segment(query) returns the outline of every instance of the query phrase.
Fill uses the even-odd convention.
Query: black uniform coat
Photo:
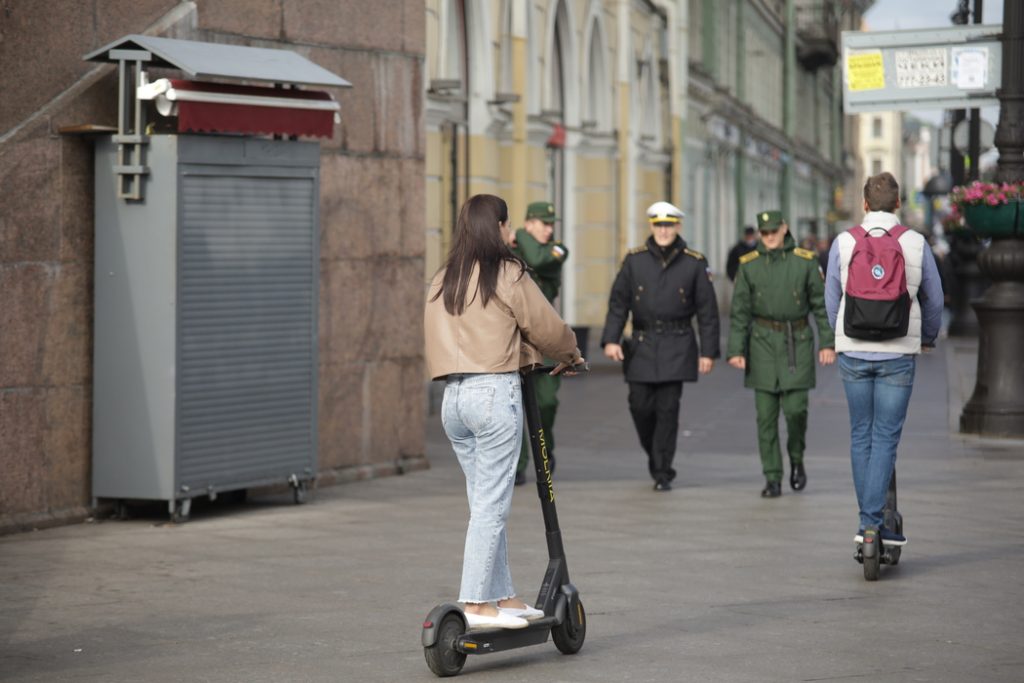
[[[645,245],[632,250],[625,258],[613,285],[601,344],[619,343],[628,317],[632,315],[634,331],[632,339],[622,342],[626,354],[625,379],[629,382],[643,382],[696,381],[698,376],[698,356],[719,358],[719,319],[716,299],[705,257],[700,253],[687,249],[684,241],[678,237],[664,255],[651,236]],[[691,321],[695,313],[698,319],[700,352]]]

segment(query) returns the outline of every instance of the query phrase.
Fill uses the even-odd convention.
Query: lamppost
[[[951,270],[954,276],[950,285],[951,318],[948,330],[950,336],[977,336],[979,332],[978,319],[970,303],[984,294],[989,284],[981,271],[976,259],[981,249],[978,239],[973,233],[959,231],[948,236],[950,251],[949,255]],[[966,173],[964,151],[951,141],[959,123],[967,119],[965,109],[958,109],[950,112],[950,166],[953,183],[961,186],[968,180],[978,180],[979,155],[975,144],[974,131],[980,120],[979,109],[971,109],[971,137],[969,145],[970,179]],[[968,25],[972,14],[969,0],[959,0],[957,9],[949,16],[954,25]],[[981,24],[982,0],[974,0],[974,24]]]
[[[992,245],[978,255],[980,271],[992,280],[992,285],[974,305],[980,327],[976,387],[961,416],[961,431],[992,436],[1024,437],[1024,290],[1024,222],[1018,201],[1014,229],[1009,237],[993,239]],[[1024,1],[1005,2],[1002,41],[1002,85],[997,94],[1000,101],[1000,115],[994,140],[999,153],[996,182],[1019,182],[1024,180]]]

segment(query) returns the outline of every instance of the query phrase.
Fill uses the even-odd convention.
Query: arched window
[[[637,58],[637,65],[638,81],[636,89],[638,113],[637,120],[640,127],[639,138],[648,145],[654,146],[658,144],[661,138],[660,121],[660,105],[658,71],[658,63],[649,42],[643,50],[641,57]]]
[[[588,73],[586,109],[584,124],[589,127],[593,127],[599,130],[606,130],[611,128],[610,84],[609,80],[603,36],[599,21],[595,18],[591,23],[587,63]]]
[[[498,75],[499,92],[508,93],[513,92],[513,39],[512,8],[513,0],[505,0],[504,10],[502,16],[502,26],[500,36],[500,71]]]
[[[439,45],[439,61],[440,71],[438,75],[440,79],[449,80],[459,80],[462,92],[467,92],[467,79],[466,59],[467,49],[465,23],[465,7],[464,0],[447,0],[445,4],[445,13],[442,19],[442,30]]]
[[[559,0],[556,9],[556,15],[552,40],[547,61],[548,77],[548,89],[545,109],[554,112],[558,112],[560,118],[564,118],[564,51],[567,43],[565,14],[566,8],[564,0]]]

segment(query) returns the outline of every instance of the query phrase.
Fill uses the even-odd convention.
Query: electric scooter
[[[540,373],[548,373],[555,368],[550,366],[521,371],[523,382],[523,400],[546,535],[549,561],[534,608],[544,611],[544,616],[530,621],[527,627],[519,629],[486,628],[469,630],[462,609],[453,603],[440,604],[431,610],[423,623],[421,636],[426,662],[431,671],[440,677],[454,676],[460,672],[468,655],[482,655],[546,642],[549,634],[558,650],[565,654],[575,654],[582,647],[586,633],[586,615],[577,589],[570,581],[555,505],[555,499],[546,439],[535,394],[535,376]],[[576,370],[589,370],[588,364],[582,364]]]
[[[880,565],[885,564],[893,566],[899,564],[902,548],[898,546],[887,546],[882,543],[880,537],[875,537],[874,542],[862,542],[857,544],[854,558],[863,565],[864,576],[867,581],[876,581],[880,574]],[[901,534],[903,533],[903,518],[897,507],[897,497],[896,474],[894,470],[889,486],[886,504],[883,510],[883,522],[886,528]]]

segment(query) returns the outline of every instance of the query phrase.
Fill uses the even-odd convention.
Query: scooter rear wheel
[[[455,649],[455,642],[464,632],[464,626],[462,618],[458,614],[450,613],[443,618],[438,626],[437,637],[435,644],[424,648],[424,655],[428,666],[433,673],[439,677],[450,677],[458,674],[464,666],[466,655]]]
[[[562,624],[552,627],[551,631],[552,639],[558,650],[564,654],[575,654],[582,648],[586,633],[586,616],[582,601],[577,600],[576,607],[578,611],[577,617],[580,624],[574,624],[572,619],[568,615]]]
[[[879,578],[880,570],[880,554],[877,550],[872,554],[865,553],[863,559],[863,568],[865,581],[875,581]]]

